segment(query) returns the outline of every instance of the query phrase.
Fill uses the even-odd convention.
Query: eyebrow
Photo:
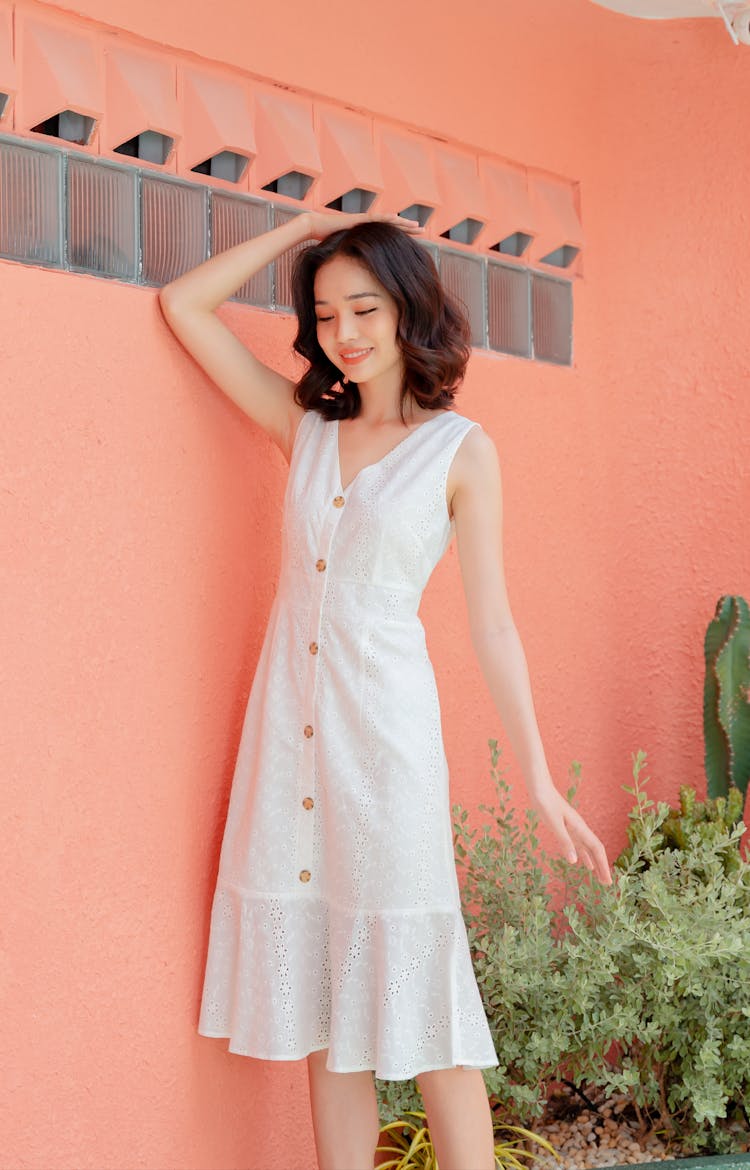
[[[377,297],[382,299],[380,294],[373,292],[362,292],[357,294],[353,294],[343,298],[348,301],[368,297]],[[315,300],[314,305],[321,305],[328,304],[329,302],[322,300]]]

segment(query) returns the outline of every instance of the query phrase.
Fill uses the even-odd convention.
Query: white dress
[[[339,1072],[373,1069],[379,1079],[404,1080],[424,1071],[455,1066],[492,1068],[499,1063],[474,974],[461,907],[453,847],[448,774],[435,680],[417,610],[425,584],[454,534],[444,498],[449,467],[464,436],[476,423],[452,411],[437,413],[411,432],[381,460],[362,469],[346,490],[342,487],[338,453],[338,425],[309,410],[298,425],[285,495],[281,574],[246,711],[236,764],[215,889],[198,1033],[229,1038],[229,1052],[271,1060],[294,1060],[328,1046],[327,1068]]]

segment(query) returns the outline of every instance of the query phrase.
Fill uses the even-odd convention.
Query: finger
[[[584,837],[583,844],[593,863],[593,871],[604,884],[611,884],[611,875],[604,845],[592,831],[586,827]]]
[[[571,836],[568,832],[564,820],[561,820],[553,826],[562,845],[566,858],[571,864],[575,864],[578,859],[578,852]]]
[[[593,872],[603,884],[612,885],[612,879],[605,849],[602,842],[586,827],[582,830],[579,842],[579,851],[583,857],[584,850],[591,864],[585,863],[589,869]]]
[[[602,843],[598,839],[594,851],[595,867],[595,871],[599,879],[604,885],[612,885],[612,877],[605,849]]]
[[[595,868],[593,859],[588,849],[584,846],[579,846],[579,854],[582,864],[591,872],[593,872]]]
[[[408,218],[398,214],[391,213],[383,216],[383,219],[404,230],[412,232],[421,232],[425,230],[423,226],[416,220]]]

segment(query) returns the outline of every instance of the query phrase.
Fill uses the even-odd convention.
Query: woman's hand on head
[[[310,237],[320,241],[334,232],[348,229],[358,224],[366,222],[383,222],[399,228],[411,235],[419,235],[424,232],[424,228],[420,226],[416,220],[410,220],[396,214],[374,213],[345,213],[334,211],[327,212],[310,210],[306,212],[310,229]]]

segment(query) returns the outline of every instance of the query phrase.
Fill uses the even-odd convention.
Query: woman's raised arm
[[[510,610],[504,574],[502,548],[502,493],[499,463],[494,443],[484,431],[474,427],[466,436],[453,462],[448,488],[455,523],[460,566],[467,603],[472,641],[496,708],[522,770],[531,803],[557,835],[570,861],[581,860],[605,884],[612,882],[603,844],[554,785],[546,760],[535,713],[525,653]]]
[[[269,434],[289,459],[298,422],[304,411],[294,400],[295,383],[257,359],[215,313],[215,309],[256,273],[287,250],[311,236],[310,214],[303,212],[289,222],[217,254],[161,288],[159,300],[164,318],[184,347],[219,387],[254,421]]]
[[[164,318],[185,348],[212,379],[251,419],[266,430],[289,460],[298,423],[304,411],[294,400],[295,383],[257,359],[216,315],[214,311],[250,278],[289,249],[307,239],[321,239],[330,233],[370,219],[377,219],[396,224],[404,231],[417,235],[423,230],[416,222],[388,214],[303,211],[288,222],[212,257],[161,288],[159,298]]]

